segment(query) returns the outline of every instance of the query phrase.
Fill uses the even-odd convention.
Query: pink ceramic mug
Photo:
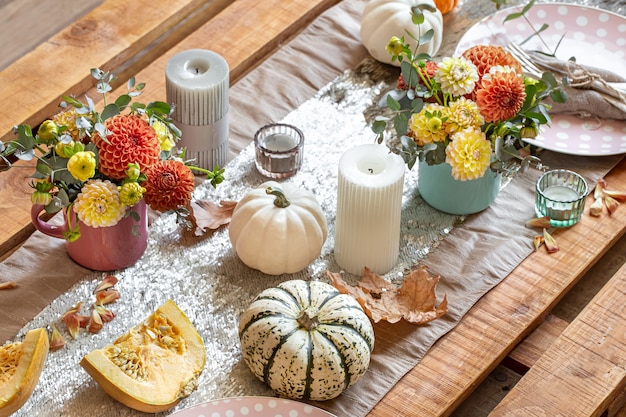
[[[66,241],[66,246],[69,256],[77,263],[89,269],[100,271],[110,271],[130,266],[142,256],[147,246],[148,228],[147,209],[146,202],[142,200],[131,209],[139,215],[139,222],[130,216],[125,217],[114,226],[98,228],[93,228],[80,222],[80,237],[74,242]],[[31,219],[36,229],[49,236],[64,239],[63,232],[67,231],[68,218],[64,215],[64,223],[60,226],[52,225],[38,218],[44,207],[41,205],[33,205],[31,209]]]

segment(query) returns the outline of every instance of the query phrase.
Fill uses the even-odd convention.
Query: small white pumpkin
[[[289,183],[279,184],[273,181],[269,181],[249,192],[236,204],[229,227],[229,236],[233,247],[244,264],[267,274],[276,275],[301,271],[320,255],[322,247],[327,237],[327,225],[325,216],[315,196],[309,191]]]
[[[243,358],[254,374],[280,395],[289,398],[322,401],[334,398],[358,381],[368,369],[374,344],[374,332],[371,322],[355,299],[347,294],[342,294],[331,285],[318,281],[290,280],[261,292],[241,316],[238,328]]]
[[[417,42],[406,34],[407,30],[415,36],[423,35],[428,29],[433,29],[434,33],[432,40],[419,46],[418,53],[424,52],[433,56],[438,52],[442,42],[443,34],[443,19],[433,0],[371,0],[365,7],[362,15],[361,26],[361,37],[364,45],[373,58],[384,63],[401,66],[397,60],[392,63],[392,57],[386,49],[386,47],[393,36],[400,38],[404,36],[406,41],[414,52]],[[411,12],[413,7],[420,7],[424,15],[424,21],[419,28],[412,22]]]

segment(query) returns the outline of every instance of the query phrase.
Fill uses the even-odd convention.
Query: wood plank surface
[[[265,59],[284,42],[295,35],[323,11],[340,0],[296,0],[286,3],[281,0],[265,0],[261,2],[254,0],[214,0],[208,3],[220,5],[204,16],[222,11],[203,25],[195,25],[203,19],[189,17],[192,12],[186,9],[204,2],[197,0],[174,1],[168,10],[178,19],[165,19],[166,11],[161,8],[151,7],[148,0],[140,0],[128,3],[122,0],[107,0],[104,4],[40,47],[0,73],[1,97],[5,100],[26,88],[25,83],[45,88],[44,93],[28,88],[29,94],[20,94],[31,99],[44,96],[34,102],[5,103],[5,108],[23,107],[6,114],[0,122],[0,133],[23,121],[36,125],[55,113],[62,91],[66,93],[86,92],[97,104],[101,98],[93,92],[93,81],[88,70],[95,66],[116,72],[122,89],[127,78],[135,74],[137,79],[148,84],[149,88],[142,97],[142,101],[165,100],[164,68],[167,61],[174,53],[185,49],[205,47],[221,54],[229,62],[232,84]],[[0,216],[5,220],[4,231],[0,238],[0,255],[8,252],[28,237],[34,231],[29,218],[31,190],[28,186],[28,177],[32,171],[29,164],[17,164],[28,169],[14,169],[0,174]],[[45,79],[43,71],[30,77],[22,77],[19,72],[51,55],[63,52],[85,57],[78,62],[73,60],[70,73],[60,72],[64,68],[58,68],[55,73],[63,75],[58,79]],[[180,20],[183,14],[194,23],[190,28],[175,30],[176,34],[172,39],[181,41],[175,44],[161,42],[149,53],[141,55],[140,47],[158,39],[165,29],[173,28],[173,20]],[[127,3],[132,9],[123,12],[142,15],[144,9],[160,10],[154,17],[150,12],[145,18],[153,24],[136,27],[120,23],[120,27],[116,27],[116,17]],[[95,35],[96,29],[75,35],[78,29],[89,25],[95,21],[109,21],[114,29],[108,28],[103,35]],[[90,45],[89,51],[94,51],[95,57],[81,55],[83,43]],[[230,4],[225,10],[220,6],[226,3]],[[12,80],[16,80],[17,86],[11,86]],[[181,34],[188,35],[194,33],[185,39]],[[117,73],[118,65],[123,70]],[[141,65],[147,65],[145,69],[140,69]],[[165,26],[156,30],[157,25]]]
[[[486,295],[467,313],[454,330],[439,340],[418,365],[403,378],[371,412],[371,416],[397,416],[412,417],[449,416],[513,349],[520,341],[534,330],[561,299],[584,274],[623,235],[626,228],[626,207],[621,206],[610,218],[607,214],[597,219],[586,214],[577,225],[554,233],[561,250],[549,255],[544,251],[534,252],[526,259],[502,282]],[[609,184],[626,184],[626,160],[622,160],[618,166],[606,177]]]
[[[593,417],[600,416],[619,395],[626,386],[626,264],[613,277],[539,359],[489,416],[495,417],[518,416],[544,416]]]

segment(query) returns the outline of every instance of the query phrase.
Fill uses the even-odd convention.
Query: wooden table
[[[323,12],[341,0],[174,0],[160,3],[157,7],[149,0],[105,0],[103,4],[0,73],[1,102],[4,114],[0,121],[2,140],[11,139],[11,126],[21,123],[36,125],[54,113],[62,94],[82,95],[91,91],[92,81],[81,62],[117,73],[122,81],[133,75],[150,86],[142,101],[161,100],[166,96],[162,66],[149,65],[156,61],[163,62],[180,50],[204,46],[223,55],[229,63],[233,85]],[[559,301],[626,231],[626,209],[620,207],[614,215],[596,218],[585,215],[578,226],[555,233],[562,250],[555,254],[533,253],[499,285],[480,300],[451,332],[437,342],[420,363],[401,380],[371,412],[370,416],[435,416],[451,414],[488,375],[531,334],[540,325]],[[622,268],[573,323],[563,325],[564,331],[542,341],[557,339],[545,352],[536,352],[529,372],[493,412],[494,416],[543,415],[598,416],[607,411],[626,416],[626,410],[618,411],[624,400],[622,393],[626,384],[625,293],[624,286],[626,271]],[[6,256],[33,232],[29,217],[30,193],[23,170],[14,169],[0,175],[0,215],[4,223],[0,238],[0,256]],[[612,184],[626,184],[626,161],[622,161],[606,178]],[[120,19],[122,15],[143,17],[139,19]]]

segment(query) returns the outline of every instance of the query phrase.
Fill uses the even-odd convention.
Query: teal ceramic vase
[[[418,189],[423,200],[432,207],[443,212],[456,215],[467,215],[479,212],[487,208],[495,199],[499,193],[501,181],[501,174],[497,174],[490,170],[485,173],[483,177],[473,180],[461,181],[452,177],[450,165],[446,163],[429,165],[425,162],[419,162],[418,173]]]

